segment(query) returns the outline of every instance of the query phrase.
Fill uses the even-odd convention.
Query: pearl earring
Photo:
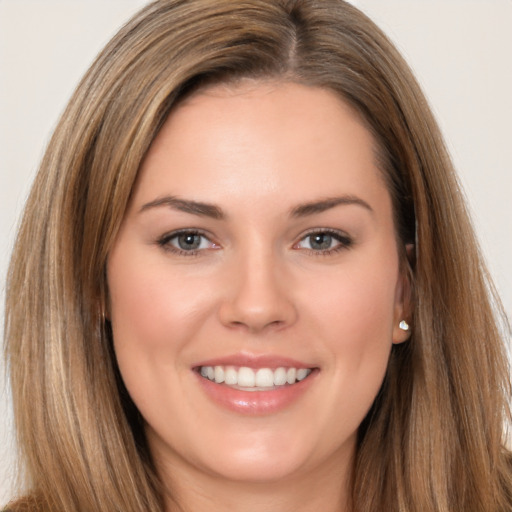
[[[409,331],[410,329],[410,327],[408,323],[404,320],[402,320],[399,324],[399,328],[404,331]]]

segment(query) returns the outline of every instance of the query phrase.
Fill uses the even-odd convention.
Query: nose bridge
[[[285,285],[285,263],[272,245],[267,241],[256,237],[252,241],[239,248],[231,262],[229,270],[230,283],[227,294],[221,308],[221,320],[225,325],[243,327],[254,333],[270,327],[276,328],[291,324],[296,318],[296,311],[289,290]]]

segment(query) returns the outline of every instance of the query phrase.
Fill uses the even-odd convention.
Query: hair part
[[[8,275],[5,332],[19,445],[29,479],[29,510],[163,511],[163,490],[145,443],[142,420],[123,385],[116,366],[109,324],[102,317],[109,300],[105,272],[109,252],[119,230],[141,162],[171,110],[184,98],[211,85],[248,79],[290,81],[331,90],[357,112],[376,140],[378,164],[390,190],[403,262],[407,243],[416,245],[408,270],[414,287],[413,333],[409,342],[394,347],[383,387],[361,427],[353,475],[353,507],[358,512],[379,510],[416,512],[461,510],[486,511],[510,510],[511,483],[508,452],[503,448],[503,428],[509,419],[508,398],[510,394],[507,363],[502,336],[510,330],[484,266],[450,159],[424,96],[403,59],[382,32],[363,14],[343,0],[159,0],[149,5],[127,23],[100,54],[76,90],[53,135],[26,206]]]

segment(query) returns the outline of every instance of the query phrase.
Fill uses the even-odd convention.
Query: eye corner
[[[212,236],[205,232],[198,229],[189,228],[176,230],[166,233],[156,239],[156,245],[163,250],[169,253],[179,256],[197,256],[205,251],[212,250],[217,250],[221,248],[220,244],[212,240]]]
[[[353,238],[345,232],[340,230],[329,228],[313,228],[302,234],[299,240],[293,244],[292,248],[296,250],[304,250],[314,255],[329,255],[350,249],[354,243]],[[312,239],[316,236],[316,240]]]

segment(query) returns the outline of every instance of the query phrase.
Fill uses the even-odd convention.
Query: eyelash
[[[166,251],[170,252],[179,256],[183,256],[190,257],[199,255],[203,249],[186,250],[178,248],[171,244],[172,240],[184,235],[191,236],[198,236],[208,240],[208,242],[214,245],[218,245],[212,242],[207,234],[199,230],[189,229],[185,229],[183,230],[175,231],[164,235],[156,241],[159,246]]]
[[[334,247],[330,249],[318,250],[304,248],[307,252],[315,256],[327,256],[335,254],[342,251],[350,249],[353,245],[353,239],[344,232],[326,228],[322,229],[315,228],[304,235],[302,237],[294,246],[295,247],[302,242],[315,235],[326,235],[331,237],[339,243]]]
[[[354,240],[345,233],[331,229],[319,229],[317,228],[304,234],[298,242],[293,245],[293,249],[301,249],[297,246],[314,235],[322,235],[330,236],[339,243],[334,247],[329,249],[319,250],[304,248],[308,253],[317,256],[328,256],[351,248]],[[172,240],[184,235],[189,236],[197,236],[205,239],[216,248],[219,247],[215,242],[212,242],[206,233],[199,230],[191,229],[185,229],[166,234],[157,240],[157,245],[164,250],[180,256],[192,257],[199,255],[205,248],[201,248],[190,250],[181,249],[171,244]]]

